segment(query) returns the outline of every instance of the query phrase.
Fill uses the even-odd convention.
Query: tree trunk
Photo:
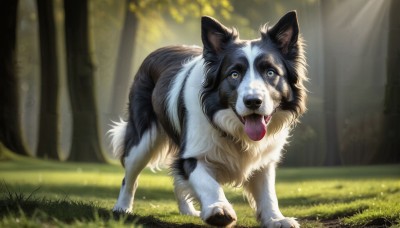
[[[2,0],[0,3],[0,28],[2,32],[0,36],[0,117],[0,142],[9,149],[20,155],[29,155],[22,139],[20,120],[19,100],[18,91],[18,79],[16,73],[16,34],[17,16],[18,0]]]
[[[57,55],[56,44],[56,35],[53,8],[53,0],[37,0],[37,7],[39,22],[41,69],[41,84],[40,107],[39,139],[36,156],[43,158],[47,158],[59,160],[59,114],[58,110],[59,106],[59,81]]]
[[[91,56],[93,53],[90,46],[90,35],[88,27],[88,0],[64,0],[65,18],[66,50],[67,54],[67,79],[72,111],[73,126],[71,151],[69,156],[68,161],[93,162],[104,162],[105,158],[102,152],[99,140],[98,122],[97,109],[95,97],[94,64]]]
[[[335,19],[330,14],[334,1],[321,1],[322,18],[324,47],[324,63],[325,61],[324,70],[324,108],[325,114],[326,148],[326,155],[324,165],[331,166],[341,165],[342,164],[339,151],[339,146],[337,120],[337,81],[335,56],[333,52],[336,49],[333,40],[336,36],[333,30],[330,29],[331,25],[330,22]]]
[[[138,28],[138,19],[135,13],[130,10],[130,3],[136,2],[136,0],[126,0],[126,8],[125,13],[124,24],[120,40],[114,78],[111,103],[110,104],[110,110],[113,120],[117,118],[119,113],[124,109],[127,103],[128,94],[129,86],[130,85],[129,80],[132,74],[132,68],[134,48],[135,41]]]
[[[384,104],[383,127],[383,135],[381,150],[377,152],[375,162],[396,163],[400,162],[400,65],[399,67],[400,59],[400,13],[400,1],[396,0],[392,0],[391,3],[389,17],[389,25],[387,63],[387,78]]]

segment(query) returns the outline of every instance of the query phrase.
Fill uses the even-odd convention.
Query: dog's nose
[[[255,95],[248,95],[243,98],[243,101],[246,107],[250,109],[255,110],[261,107],[262,103],[263,102],[262,97]]]

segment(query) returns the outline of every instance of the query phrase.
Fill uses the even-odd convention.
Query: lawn
[[[165,171],[156,173],[146,170],[141,174],[139,186],[136,196],[134,215],[117,215],[110,212],[117,197],[124,171],[120,166],[91,164],[51,162],[22,158],[0,161],[0,227],[41,227],[46,226],[109,227],[132,226],[155,227],[199,227],[205,224],[199,219],[179,214],[174,198],[172,180]],[[302,227],[398,227],[400,222],[400,165],[375,166],[336,168],[278,168],[277,189],[281,209],[284,215],[299,218]],[[239,227],[257,227],[258,224],[240,189],[226,188],[227,198],[231,201],[237,213]]]

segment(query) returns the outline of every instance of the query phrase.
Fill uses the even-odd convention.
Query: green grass
[[[164,172],[154,173],[146,169],[140,177],[133,215],[119,215],[110,212],[118,195],[123,173],[121,166],[51,162],[20,158],[0,162],[0,222],[0,227],[40,227],[44,226],[57,227],[73,226],[80,227],[118,227],[122,226],[167,227],[185,227],[204,226],[203,222],[198,218],[180,215],[175,202],[171,177]],[[285,215],[299,218],[302,227],[323,227],[332,224],[352,227],[379,226],[396,226],[400,221],[400,164],[389,166],[373,166],[342,168],[278,168],[277,187],[280,209]],[[238,227],[258,227],[252,211],[243,197],[241,189],[235,189],[226,187],[226,196],[232,203],[238,215]]]

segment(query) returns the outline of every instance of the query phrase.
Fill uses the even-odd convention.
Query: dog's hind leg
[[[125,176],[123,180],[118,199],[112,211],[127,212],[132,212],[133,203],[135,192],[137,188],[138,184],[137,179],[139,174],[146,166],[155,153],[158,151],[161,145],[165,140],[162,134],[158,131],[155,122],[143,134],[138,144],[134,146],[129,149],[129,153],[125,153],[123,161],[125,169]]]

